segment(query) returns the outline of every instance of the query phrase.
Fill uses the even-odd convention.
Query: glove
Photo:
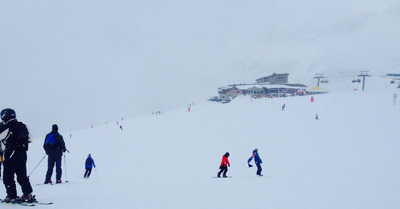
[[[248,164],[249,167],[254,167],[250,164]]]
[[[228,163],[228,167],[230,167],[230,163]]]

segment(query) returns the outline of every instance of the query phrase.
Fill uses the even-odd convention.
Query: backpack
[[[27,149],[28,143],[32,142],[30,134],[26,126],[26,125],[21,122],[16,123],[10,127],[6,127],[6,128],[3,132],[2,136],[1,143],[5,145],[5,149],[10,146],[16,146],[16,145],[24,147]],[[6,133],[5,137],[4,138],[4,133]]]
[[[87,158],[86,161],[86,166],[91,166],[92,164],[92,159],[91,158]]]
[[[46,139],[45,144],[47,147],[54,147],[57,143],[57,142],[56,138],[55,133],[49,133]]]

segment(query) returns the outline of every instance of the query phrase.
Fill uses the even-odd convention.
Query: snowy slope
[[[36,206],[42,208],[68,209],[73,208],[111,208],[170,209],[189,208],[195,209],[218,208],[290,209],[297,208],[311,209],[332,208],[350,209],[359,208],[400,208],[400,153],[400,146],[398,122],[400,114],[399,106],[393,105],[393,94],[400,91],[392,86],[386,86],[387,80],[378,81],[366,91],[344,91],[315,96],[315,101],[311,104],[310,96],[270,99],[251,100],[247,97],[235,99],[230,104],[211,103],[195,104],[189,114],[186,108],[168,112],[160,116],[146,116],[118,122],[125,129],[121,131],[115,123],[75,132],[70,139],[68,133],[63,133],[70,153],[66,154],[67,169],[62,178],[70,183],[58,185],[35,185],[43,182],[46,169],[46,162],[42,162],[31,176],[31,181],[38,199],[44,201],[54,201],[54,206]],[[43,139],[38,138],[33,141],[29,152],[28,173],[34,168],[44,155],[42,148]],[[248,168],[246,162],[254,148],[258,148],[263,162],[263,177],[256,177],[254,168]],[[234,178],[226,179],[212,178],[217,172],[223,154],[229,151],[231,166],[228,172]],[[92,154],[97,166],[90,179],[83,179],[84,161],[88,153]],[[0,197],[5,197],[5,190],[0,188]],[[281,106],[285,103],[287,108],[282,112]],[[314,120],[317,112],[320,120]]]

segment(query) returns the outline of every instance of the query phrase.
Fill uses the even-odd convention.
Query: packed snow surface
[[[55,185],[36,185],[43,183],[47,164],[45,154],[42,148],[44,138],[35,138],[31,144],[28,159],[28,174],[44,159],[29,177],[38,200],[55,202],[52,206],[35,206],[39,208],[78,209],[93,208],[101,209],[118,208],[158,209],[162,208],[179,209],[233,208],[315,209],[355,209],[400,208],[400,134],[399,123],[400,115],[399,104],[394,104],[394,96],[400,90],[386,80],[374,86],[371,78],[365,91],[340,91],[314,96],[314,103],[309,96],[304,96],[268,99],[251,99],[247,97],[240,97],[227,104],[209,102],[192,105],[190,113],[186,107],[155,116],[151,115],[124,120],[70,133],[63,133],[63,127],[59,127],[69,151],[63,158],[63,180],[70,183]],[[263,162],[263,177],[255,176],[256,169],[247,167],[247,159],[251,156],[253,148],[258,148]],[[228,173],[233,178],[223,179],[215,178],[224,152],[230,152],[230,165]],[[97,166],[88,180],[83,178],[84,162],[90,152]],[[5,189],[0,189],[0,197],[6,197]],[[280,109],[283,104],[287,104],[285,110]],[[320,120],[314,119],[317,113]]]

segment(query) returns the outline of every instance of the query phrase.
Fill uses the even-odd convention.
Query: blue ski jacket
[[[96,167],[94,161],[91,157],[88,157],[85,162],[85,167],[88,168]]]
[[[261,158],[260,158],[258,153],[257,151],[253,151],[253,155],[248,159],[248,163],[249,165],[252,159],[253,161],[253,157],[256,164],[261,164],[262,162]]]

